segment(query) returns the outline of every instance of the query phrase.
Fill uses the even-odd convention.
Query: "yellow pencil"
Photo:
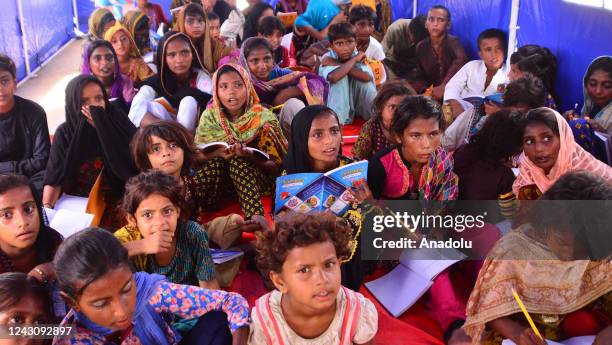
[[[532,329],[537,336],[541,339],[543,339],[543,338],[536,327],[526,308],[523,303],[518,294],[514,288],[512,288],[513,295],[526,318]]]
[[[282,108],[284,105],[285,104],[281,104],[270,108],[269,110],[276,110]]]

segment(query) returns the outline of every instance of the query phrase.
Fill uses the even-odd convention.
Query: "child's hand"
[[[158,231],[153,233],[149,236],[144,239],[144,247],[146,254],[155,254],[167,252],[171,248],[173,237],[173,233],[164,230],[162,231]]]
[[[538,337],[531,328],[525,328],[517,337],[518,340],[517,345],[547,345],[545,341]]]
[[[27,275],[34,278],[38,281],[43,284],[56,279],[55,271],[51,262],[39,264],[30,271]]]
[[[213,152],[216,158],[217,157],[222,158],[226,160],[228,160],[234,157],[235,153],[232,149],[232,147],[228,148],[220,148]]]
[[[365,180],[366,179],[362,179],[357,181],[353,181],[352,186],[353,184],[353,189],[350,191],[352,195],[354,203],[359,204],[363,203],[366,200],[372,200],[373,196],[371,191]]]
[[[440,86],[435,86],[432,91],[432,98],[437,99],[435,100],[440,100],[443,98],[445,89],[443,85],[438,85]]]
[[[248,148],[248,147],[241,143],[236,143],[232,145],[231,149],[235,154],[236,156],[244,158],[249,158],[253,157],[253,151]]]
[[[258,215],[253,215],[250,220],[245,220],[237,222],[238,225],[240,225],[240,229],[244,232],[249,232],[262,231],[262,232],[271,231],[267,221],[264,216]]]
[[[579,118],[580,117],[572,108],[571,110],[567,110],[567,111],[563,113],[563,115],[566,119],[567,121],[571,121]]]
[[[84,116],[90,124],[94,124],[93,119],[90,111],[90,107],[87,105],[83,105],[81,109],[81,111]]]
[[[366,57],[365,52],[359,51],[355,57],[356,62],[364,62],[364,61]]]

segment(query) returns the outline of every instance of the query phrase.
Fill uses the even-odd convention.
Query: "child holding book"
[[[376,94],[373,71],[364,63],[365,53],[356,51],[356,35],[353,26],[348,23],[340,23],[331,25],[329,31],[331,52],[324,54],[319,72],[330,84],[330,88],[326,104],[337,113],[343,125],[352,123],[354,115],[358,115],[366,120],[370,118],[372,114],[371,105]]]
[[[216,142],[225,142],[230,148],[222,147],[204,154],[203,173],[215,181],[212,185],[213,195],[217,200],[224,187],[232,188],[236,193],[245,217],[249,219],[254,215],[263,215],[264,211],[261,196],[272,191],[274,178],[278,174],[281,161],[286,151],[287,145],[277,118],[271,111],[262,106],[251,82],[247,71],[239,65],[227,64],[218,69],[213,78],[213,101],[202,114],[195,138],[196,144],[206,144]],[[253,149],[264,151],[270,158],[261,158]]]
[[[56,254],[54,261],[62,296],[72,308],[60,325],[76,325],[70,336],[54,338],[55,344],[163,344],[245,344],[249,322],[247,301],[239,294],[168,282],[164,276],[153,274],[132,272],[127,251],[111,233],[90,227],[67,238]],[[184,319],[196,319],[197,323],[188,333],[182,336],[171,326],[171,321],[177,317]]]
[[[183,204],[183,195],[181,187],[176,179],[157,170],[152,170],[140,174],[128,180],[122,206],[129,224],[116,232],[115,236],[123,243],[132,259],[137,270],[165,275],[169,281],[179,284],[196,285],[209,288],[219,288],[211,255],[209,249],[207,232],[194,222],[180,218],[185,214]]]
[[[444,95],[444,99],[451,107],[454,118],[465,110],[481,103],[482,98],[499,92],[504,92],[499,88],[508,82],[508,69],[505,64],[507,40],[505,33],[498,29],[487,29],[480,33],[477,40],[479,50],[478,54],[481,59],[468,62],[450,79],[446,85]]]
[[[281,174],[286,175],[304,173],[325,173],[332,170],[353,163],[351,159],[341,155],[342,140],[341,125],[337,115],[328,107],[320,105],[306,107],[299,112],[294,119],[291,130],[290,146],[287,154],[283,161]],[[361,223],[361,215],[359,211],[350,207],[341,217],[347,221],[353,229],[354,256],[348,261],[343,263],[342,270],[342,282],[344,286],[357,290],[361,284],[365,269],[360,259],[359,236],[359,231]],[[366,183],[364,182],[355,188],[353,204],[357,205],[366,200],[371,198],[371,193]]]
[[[331,214],[298,214],[277,223],[275,231],[266,233],[258,238],[258,252],[257,263],[260,269],[268,274],[276,289],[258,299],[252,311],[252,325],[249,337],[249,344],[257,345],[262,344],[321,344],[336,345],[359,344],[375,344],[374,339],[378,326],[378,315],[373,303],[360,294],[341,285],[340,261],[350,256],[351,229]]]

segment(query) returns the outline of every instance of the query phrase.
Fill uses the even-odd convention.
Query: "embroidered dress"
[[[378,328],[378,315],[373,303],[360,294],[342,286],[336,298],[336,312],[332,321],[327,330],[315,338],[309,339],[301,337],[291,329],[284,318],[281,306],[282,294],[277,289],[259,298],[251,313],[252,323],[249,338],[250,345],[339,345],[362,344],[373,339]]]
[[[355,159],[369,159],[376,153],[382,150],[390,147],[394,145],[384,134],[381,122],[379,118],[373,118],[365,122],[361,129],[360,133],[356,142],[352,149],[352,153]]]

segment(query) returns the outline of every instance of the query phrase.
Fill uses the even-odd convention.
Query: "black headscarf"
[[[147,85],[153,88],[155,92],[161,95],[169,101],[173,107],[178,108],[180,101],[187,96],[191,96],[195,98],[198,103],[203,107],[207,104],[212,96],[195,88],[188,87],[178,88],[175,75],[168,66],[165,58],[167,46],[171,41],[180,37],[189,44],[192,54],[192,70],[197,69],[207,72],[202,63],[195,47],[190,38],[185,33],[170,31],[163,36],[158,45],[156,56],[156,62],[158,69],[158,74],[152,76],[143,82]]]
[[[58,129],[55,136],[45,174],[45,185],[60,186],[65,180],[77,171],[83,162],[96,156],[103,156],[105,177],[112,190],[120,197],[123,193],[125,181],[130,177],[136,175],[138,172],[129,153],[129,143],[136,130],[125,113],[109,101],[102,83],[93,76],[79,75],[70,81],[66,89],[66,120]],[[100,86],[105,100],[105,109],[94,107],[90,108],[95,127],[91,126],[81,112],[82,103],[81,98],[83,88],[90,83],[94,83]]]
[[[306,173],[312,171],[310,159],[310,155],[308,151],[308,139],[313,120],[322,113],[326,113],[333,114],[339,122],[337,116],[333,110],[326,106],[322,105],[312,105],[301,109],[296,115],[292,121],[291,128],[291,137],[289,141],[289,146],[288,151],[283,160],[282,168],[286,170],[287,174]],[[341,147],[339,153],[341,155]]]

